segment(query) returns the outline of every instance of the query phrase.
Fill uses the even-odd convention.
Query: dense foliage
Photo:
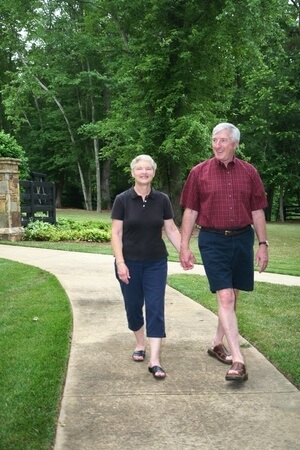
[[[212,127],[220,121],[230,121],[239,126],[242,132],[241,154],[255,164],[262,174],[270,202],[268,216],[277,217],[285,203],[299,203],[299,127],[300,113],[299,102],[300,35],[299,28],[300,2],[284,0],[211,1],[203,0],[112,0],[66,1],[56,0],[12,1],[5,0],[0,5],[1,35],[0,54],[1,59],[0,76],[1,87],[0,116],[2,128],[16,137],[29,159],[31,170],[46,173],[49,180],[56,182],[58,195],[57,205],[79,206],[83,203],[86,209],[110,208],[114,195],[130,185],[129,162],[138,153],[150,153],[158,163],[158,172],[155,179],[156,186],[170,195],[178,219],[181,214],[178,201],[183,182],[192,166],[210,155],[210,135]]]
[[[23,148],[19,145],[14,137],[1,131],[0,132],[0,158],[10,158],[19,159],[20,161],[19,165],[20,177],[26,179],[29,174],[28,161]]]
[[[23,239],[25,241],[50,241],[54,242],[65,241],[72,241],[79,242],[83,241],[90,242],[110,242],[111,234],[110,224],[99,222],[88,221],[84,222],[79,222],[69,219],[59,219],[56,225],[39,220],[31,222],[28,225],[25,229]]]

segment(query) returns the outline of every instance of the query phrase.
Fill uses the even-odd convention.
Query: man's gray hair
[[[135,166],[141,161],[145,161],[150,162],[153,168],[154,172],[156,171],[157,165],[154,160],[153,160],[151,156],[147,155],[140,155],[133,159],[130,165],[131,170],[134,170]]]
[[[214,128],[212,132],[212,136],[213,136],[223,130],[228,130],[230,133],[232,142],[236,142],[236,140],[239,144],[240,138],[240,132],[238,128],[237,127],[230,123],[221,123],[214,127]]]

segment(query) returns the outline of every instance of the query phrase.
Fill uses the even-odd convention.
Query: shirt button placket
[[[234,208],[233,193],[232,180],[231,171],[229,170],[228,169],[227,173],[229,177],[228,186],[228,205],[229,209],[228,214],[229,212],[229,218],[231,223],[234,224]]]

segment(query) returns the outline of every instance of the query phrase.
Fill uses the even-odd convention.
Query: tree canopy
[[[158,164],[155,185],[170,195],[179,222],[181,215],[179,197],[184,180],[192,166],[211,155],[210,136],[212,128],[220,121],[229,121],[240,127],[242,134],[241,152],[261,173],[269,198],[268,218],[280,211],[280,204],[299,201],[299,93],[300,5],[299,1],[273,0],[228,0],[224,1],[184,0],[84,0],[64,1],[54,0],[14,1],[3,0],[0,6],[1,33],[0,56],[3,63],[0,68],[1,98],[0,106],[1,128],[14,136],[25,150],[32,170],[44,173],[58,185],[58,206],[68,202],[67,193],[74,192],[86,209],[110,208],[114,196],[130,184],[130,160],[141,153],[151,154]]]

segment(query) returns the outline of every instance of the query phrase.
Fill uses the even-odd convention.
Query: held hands
[[[259,272],[259,273],[263,272],[266,268],[268,264],[268,250],[267,246],[263,245],[260,245],[258,248],[256,255],[255,261],[255,265],[260,267]]]
[[[196,259],[192,252],[191,253],[190,249],[182,249],[181,248],[179,258],[180,256],[180,261],[181,265],[184,270],[189,270],[193,269],[195,262],[196,264]]]

